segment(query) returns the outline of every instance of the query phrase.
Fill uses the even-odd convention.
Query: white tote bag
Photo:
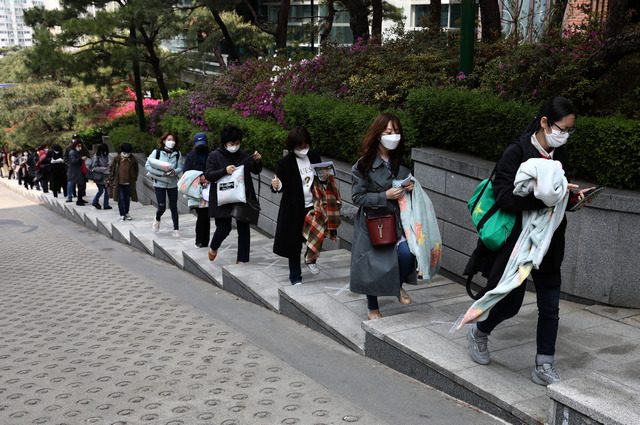
[[[244,164],[235,168],[234,172],[230,175],[227,175],[221,178],[216,182],[217,204],[219,206],[234,203],[246,203],[246,197],[244,175]]]

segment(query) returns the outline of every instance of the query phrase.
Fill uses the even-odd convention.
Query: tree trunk
[[[546,30],[546,36],[560,36],[562,33],[562,26],[566,9],[568,4],[568,0],[557,0],[552,3],[552,8],[548,24]]]
[[[440,24],[442,8],[441,0],[431,0],[430,5],[431,3],[430,29],[435,31],[439,31],[442,25]]]
[[[321,43],[324,43],[328,38],[332,30],[334,18],[335,18],[335,13],[334,0],[326,0],[326,5],[328,13],[324,23],[322,27],[321,38]]]
[[[144,113],[142,87],[139,59],[137,53],[135,50],[132,56],[134,81],[135,103],[135,109],[138,120],[139,129],[142,133],[147,131]],[[133,48],[135,49],[136,32],[135,25],[130,25],[130,42]]]
[[[621,34],[626,22],[625,20],[628,9],[628,0],[610,0],[608,10],[608,14],[606,22],[605,38],[613,38]]]
[[[362,0],[343,0],[342,3],[347,9],[350,16],[349,23],[354,42],[361,38],[367,40],[370,36],[368,18],[368,6],[366,2]]]
[[[281,0],[280,3],[278,15],[278,20],[275,37],[276,45],[276,50],[284,49],[286,50],[287,43],[288,23],[290,4],[290,0]]]
[[[480,11],[481,15],[482,37],[483,42],[493,43],[500,39],[501,35],[501,20],[498,0],[479,0]]]
[[[237,61],[239,57],[235,44],[232,38],[226,25],[222,19],[215,5],[215,0],[206,0],[205,2],[207,7],[212,15],[216,23],[220,29],[229,51],[229,60],[233,62]]]
[[[372,12],[372,20],[371,31],[372,37],[376,43],[380,44],[382,40],[382,31],[383,9],[383,4],[382,0],[371,0]],[[441,0],[434,0],[439,2]]]
[[[169,96],[168,91],[160,63],[160,59],[157,55],[153,39],[149,38],[146,32],[143,27],[138,27],[139,30],[143,38],[143,43],[147,51],[148,62],[151,66],[158,86],[162,97],[163,101],[169,100]]]

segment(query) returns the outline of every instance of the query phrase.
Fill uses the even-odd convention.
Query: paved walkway
[[[290,287],[286,281],[286,263],[269,253],[270,240],[252,230],[252,264],[235,265],[233,248],[221,253],[213,264],[206,261],[206,250],[189,248],[191,240],[178,241],[168,237],[166,228],[158,234],[151,233],[149,207],[138,207],[145,219],[139,221],[135,210],[133,222],[118,223],[108,212],[40,199],[53,209],[88,226],[183,268],[241,297],[286,315],[331,337],[358,352],[378,360],[406,374],[515,423],[533,423],[552,422],[570,417],[569,409],[579,410],[585,417],[596,418],[601,423],[640,423],[640,376],[637,371],[640,363],[640,312],[636,310],[584,305],[562,301],[557,366],[563,377],[563,382],[546,389],[531,383],[529,376],[535,352],[535,323],[537,317],[534,294],[527,294],[523,308],[519,315],[496,330],[491,338],[492,362],[490,366],[480,366],[470,361],[466,353],[464,333],[450,333],[452,322],[471,304],[462,286],[441,277],[431,284],[409,288],[415,303],[409,307],[399,307],[386,297],[382,299],[383,319],[363,322],[365,310],[363,297],[344,290],[348,277],[349,252],[342,250],[324,253],[320,261],[321,274],[315,277],[305,276],[305,285]],[[606,392],[601,397],[590,394],[594,381]],[[186,220],[183,235],[191,235],[193,225]],[[551,402],[550,398],[563,401],[560,408]]]
[[[3,266],[0,303],[0,421],[2,425],[36,424],[225,424],[281,424],[348,423],[376,424],[384,422],[338,397],[271,354],[247,341],[245,337],[222,323],[213,321],[207,316],[111,261],[105,253],[88,249],[61,231],[38,221],[29,210],[8,209],[0,210],[0,256]]]

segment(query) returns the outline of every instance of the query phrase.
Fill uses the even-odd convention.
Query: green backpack
[[[492,186],[492,178],[496,171],[495,167],[489,178],[481,181],[475,189],[473,194],[467,203],[473,223],[483,244],[492,251],[496,251],[504,245],[515,224],[516,218],[516,213],[508,212],[502,210],[497,206]]]

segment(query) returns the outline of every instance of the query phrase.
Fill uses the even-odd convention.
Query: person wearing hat
[[[123,143],[120,148],[120,152],[115,158],[112,163],[110,172],[111,190],[111,198],[118,203],[120,217],[120,221],[131,220],[129,213],[130,200],[137,202],[136,182],[138,177],[138,165],[137,161],[132,155],[132,146],[128,143]]]
[[[194,145],[192,150],[186,155],[184,167],[184,171],[195,170],[204,172],[206,167],[206,163],[209,151],[207,136],[204,132],[197,132],[194,137]],[[198,248],[207,247],[209,242],[210,230],[210,220],[208,212],[208,207],[201,208],[197,207],[191,207],[196,212],[197,218],[195,230],[196,233],[195,244]],[[200,179],[202,184],[208,184],[203,174]]]

